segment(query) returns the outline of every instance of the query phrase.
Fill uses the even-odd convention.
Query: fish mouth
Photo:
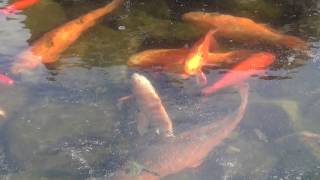
[[[135,73],[131,76],[132,82],[137,83],[142,83],[146,81],[146,78],[143,76],[137,73]]]

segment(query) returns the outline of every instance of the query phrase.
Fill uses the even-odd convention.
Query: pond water
[[[209,153],[198,167],[185,169],[162,178],[167,180],[216,179],[238,180],[253,179],[297,180],[308,179],[313,180],[320,179],[320,136],[308,136],[308,133],[320,134],[320,82],[320,3],[316,0],[296,1],[286,0],[239,0],[214,1],[170,0],[127,0],[122,8],[104,18],[86,32],[59,57],[59,61],[52,64],[42,65],[26,73],[15,75],[10,72],[10,68],[18,54],[29,47],[46,32],[89,11],[105,5],[105,0],[43,0],[29,8],[9,15],[0,15],[0,72],[6,74],[15,80],[14,85],[0,84],[0,108],[7,114],[0,119],[0,179],[20,180],[49,179],[59,180],[70,179],[108,179],[129,160],[134,159],[134,154],[140,147],[147,148],[156,140],[140,136],[136,129],[137,110],[135,101],[126,101],[121,108],[116,107],[119,99],[132,93],[130,80],[133,73],[137,72],[146,76],[151,82],[159,94],[172,121],[175,129],[191,130],[201,122],[208,122],[233,113],[239,104],[239,96],[233,88],[226,88],[214,94],[205,100],[197,95],[199,88],[194,77],[183,79],[177,76],[152,69],[140,69],[128,67],[127,62],[130,56],[144,50],[160,48],[176,48],[189,47],[204,34],[195,27],[181,20],[181,15],[190,11],[216,12],[246,17],[270,26],[279,31],[302,38],[310,44],[308,55],[288,49],[269,46],[253,46],[227,41],[219,41],[219,48],[226,50],[235,49],[251,49],[268,51],[276,54],[277,62],[267,69],[266,74],[253,76],[247,80],[250,87],[249,94],[249,103],[243,119],[231,135]],[[204,72],[210,84],[219,79],[229,69],[227,68],[206,68]],[[6,0],[0,0],[0,7],[13,3]]]

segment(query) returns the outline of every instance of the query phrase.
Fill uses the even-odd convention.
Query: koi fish
[[[188,168],[194,168],[200,166],[209,153],[226,139],[238,125],[243,117],[248,103],[248,85],[244,85],[238,88],[241,96],[241,103],[236,113],[221,120],[211,122],[205,125],[195,127],[176,136],[168,141],[162,141],[149,146],[144,150],[139,151],[133,162],[126,164],[126,166],[115,172],[111,179],[116,180],[158,180],[171,174],[174,174]],[[131,173],[131,169],[140,169],[135,173]]]
[[[49,32],[45,33],[42,37],[32,44],[32,46],[18,56],[17,60],[11,69],[13,73],[17,74],[27,69],[32,69],[36,67],[42,63],[51,63],[57,61],[59,55],[63,52],[73,43],[79,38],[81,34],[91,27],[95,25],[97,20],[116,9],[122,4],[124,0],[113,0],[112,2],[102,7],[85,14],[58,27]]]
[[[19,10],[23,10],[39,2],[41,0],[20,0],[18,1],[17,1],[1,9],[0,11],[4,13],[5,14],[9,14]]]
[[[205,95],[209,95],[224,88],[238,83],[247,79],[251,76],[255,74],[259,74],[264,72],[266,67],[267,67],[272,64],[275,60],[275,56],[273,54],[265,52],[259,52],[261,53],[256,53],[252,55],[245,60],[234,67],[231,71],[226,74],[219,80],[212,85],[204,88],[202,90],[202,94]]]
[[[130,67],[148,68],[153,67],[162,67],[167,70],[170,71],[175,71],[181,73],[182,69],[181,68],[190,50],[186,48],[182,48],[180,49],[159,49],[149,50],[143,51],[134,55],[130,57],[127,63]]]
[[[14,80],[10,78],[10,77],[3,74],[0,74],[0,82],[4,83],[6,85],[10,85],[14,84]]]
[[[143,51],[134,55],[130,57],[127,63],[129,67],[147,68],[156,67],[160,67],[167,71],[172,72],[179,73],[183,73],[183,65],[185,60],[190,52],[190,49],[184,48],[179,49],[156,49]],[[222,52],[217,52],[211,53],[209,52],[207,57],[204,62],[204,66],[218,66],[222,64],[224,65],[227,64],[227,65],[232,64],[249,56],[253,52],[246,50],[234,50],[236,51]]]
[[[201,71],[201,69],[205,60],[207,59],[210,48],[210,44],[211,44],[213,38],[212,37],[215,32],[216,31],[210,30],[209,30],[205,36],[194,44],[186,58],[184,65],[184,70],[186,74],[190,75],[194,75],[200,71]]]
[[[217,13],[194,12],[190,12],[183,15],[182,18],[183,20],[191,23],[205,30],[212,29],[217,29],[216,36],[219,37],[230,39],[241,42],[246,41],[246,42],[259,41],[264,42],[275,45],[281,45],[290,48],[304,50],[308,49],[308,44],[303,40],[297,37],[283,34],[271,28],[266,25],[257,23],[247,18],[221,14]]]
[[[184,63],[184,73],[189,76],[192,75],[196,75],[197,77],[198,82],[201,82],[201,84],[206,84],[207,80],[205,75],[202,71],[202,68],[204,64],[204,61],[208,58],[208,54],[210,49],[210,45],[213,39],[213,34],[216,32],[212,30],[209,30],[205,36],[194,44],[189,53]]]
[[[158,132],[166,137],[173,136],[173,127],[172,122],[162,103],[160,98],[151,83],[146,77],[136,73],[134,73],[131,78],[133,89],[133,95],[137,101],[138,107],[140,111],[138,118],[138,130],[141,135],[145,133],[146,129],[149,125],[149,122],[152,122],[156,128],[158,128],[160,132]]]

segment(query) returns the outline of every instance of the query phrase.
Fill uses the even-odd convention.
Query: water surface
[[[153,71],[128,68],[126,62],[130,56],[143,50],[157,48],[178,48],[190,46],[203,35],[200,31],[180,19],[181,15],[186,12],[199,10],[248,17],[288,34],[299,36],[310,43],[310,57],[290,50],[268,47],[254,47],[254,49],[271,51],[277,55],[277,62],[264,75],[252,77],[248,81],[250,88],[249,107],[240,125],[226,141],[211,152],[200,167],[183,171],[165,178],[169,180],[210,179],[297,179],[320,179],[320,165],[319,142],[302,141],[298,133],[302,131],[320,133],[319,109],[320,103],[320,2],[310,0],[298,2],[287,0],[280,1],[269,0],[237,1],[233,0],[221,1],[127,0],[123,9],[106,17],[94,27],[85,33],[65,52],[57,63],[39,67],[31,72],[16,77],[8,71],[17,54],[30,46],[32,42],[53,28],[89,11],[105,4],[104,0],[86,1],[42,0],[40,3],[22,12],[0,17],[0,72],[13,76],[16,82],[13,86],[0,85],[0,106],[8,116],[1,119],[0,144],[0,179],[104,179],[114,172],[129,159],[137,146],[147,146],[149,142],[141,140],[136,130],[136,118],[137,110],[132,100],[119,109],[116,105],[118,99],[131,93],[130,77],[135,71],[147,76],[158,91],[176,127],[191,128],[197,123],[213,120],[233,112],[239,104],[239,97],[232,88],[222,90],[205,102],[198,96],[194,78],[184,80],[179,77]],[[210,83],[218,79],[227,69],[205,69]],[[251,48],[240,44],[221,42],[221,48],[226,50],[234,49]],[[2,0],[0,6],[10,3]]]

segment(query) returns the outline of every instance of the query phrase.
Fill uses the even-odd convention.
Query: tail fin
[[[309,46],[307,42],[299,38],[294,36],[284,35],[280,38],[279,43],[286,46],[287,47],[294,49],[300,50],[304,50],[308,49]]]

